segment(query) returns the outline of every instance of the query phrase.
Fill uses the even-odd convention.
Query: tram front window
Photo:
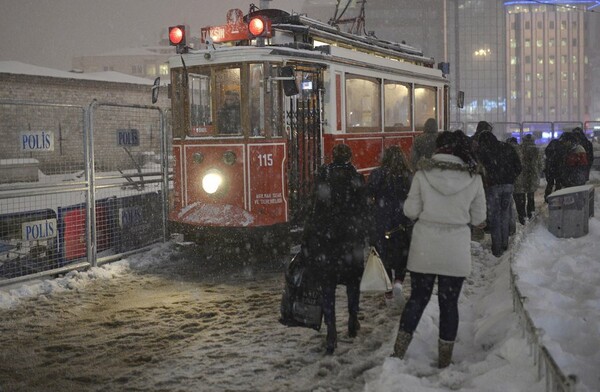
[[[217,133],[225,135],[240,134],[242,130],[241,127],[241,112],[240,89],[240,68],[228,68],[215,71],[215,83],[217,98],[217,117],[216,121],[217,129]]]

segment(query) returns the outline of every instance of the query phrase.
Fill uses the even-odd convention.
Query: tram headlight
[[[209,194],[213,194],[220,190],[224,184],[224,180],[222,174],[215,170],[207,172],[202,179],[202,187],[205,192]]]

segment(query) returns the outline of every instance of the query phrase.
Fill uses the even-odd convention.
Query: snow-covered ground
[[[63,277],[0,289],[0,390],[80,390],[283,391],[468,391],[545,391],[545,380],[538,380],[530,348],[512,308],[509,254],[497,259],[490,254],[488,236],[482,243],[472,242],[474,269],[464,286],[459,305],[461,317],[453,364],[445,370],[436,369],[438,308],[435,294],[425,312],[404,360],[390,358],[399,320],[399,311],[384,306],[379,295],[364,295],[361,300],[362,327],[357,338],[347,339],[344,287],[338,289],[338,327],[341,338],[334,356],[325,356],[322,347],[326,332],[284,327],[277,322],[283,278],[280,271],[257,271],[249,267],[214,275],[204,271],[201,262],[182,259],[172,243],[157,245],[152,251],[84,272],[72,272]],[[514,258],[519,287],[528,298],[526,305],[536,325],[544,330],[543,340],[564,372],[578,376],[577,391],[600,391],[600,261],[600,222],[597,216],[590,219],[589,234],[577,239],[558,239],[546,230],[547,211],[537,218],[525,239],[522,225],[515,236],[524,239]],[[600,197],[596,197],[596,211],[600,203]]]

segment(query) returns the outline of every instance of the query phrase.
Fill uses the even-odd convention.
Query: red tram
[[[201,34],[202,49],[196,50],[186,46],[185,26],[170,27],[170,43],[177,46],[178,55],[170,58],[174,167],[174,189],[169,217],[171,228],[192,240],[206,233],[233,233],[235,237],[257,232],[274,241],[279,241],[277,234],[287,236],[291,227],[302,222],[314,173],[319,165],[328,161],[333,145],[344,142],[354,150],[353,162],[360,172],[367,174],[377,166],[383,149],[391,145],[399,145],[408,152],[415,136],[422,130],[426,119],[433,117],[446,130],[448,122],[448,81],[430,58],[424,57],[421,51],[410,46],[342,32],[332,26],[304,16],[273,9],[253,10],[246,15],[239,9],[228,11],[225,24],[203,28]]]

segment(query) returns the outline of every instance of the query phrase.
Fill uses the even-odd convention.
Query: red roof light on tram
[[[169,44],[172,46],[176,46],[177,53],[186,53],[186,26],[182,25],[178,25],[169,27]]]
[[[171,26],[173,27],[169,27],[169,40],[171,45],[177,45],[181,44],[185,37],[184,34],[184,30],[183,26]]]
[[[252,37],[271,37],[271,24],[269,19],[262,16],[256,16],[251,18],[248,24],[248,31]]]

